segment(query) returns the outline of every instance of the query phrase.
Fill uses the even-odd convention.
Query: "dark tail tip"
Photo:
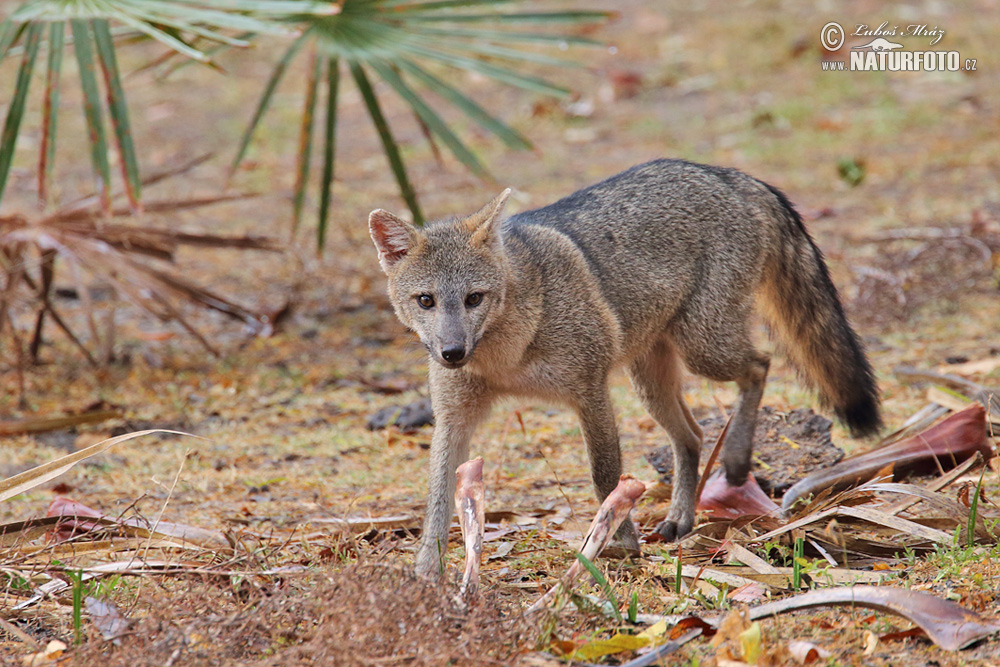
[[[877,395],[869,394],[859,398],[845,407],[836,410],[837,415],[849,428],[853,437],[862,438],[876,435],[883,425]]]

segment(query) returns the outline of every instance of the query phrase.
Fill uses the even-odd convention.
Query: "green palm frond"
[[[294,25],[273,20],[294,11],[297,15],[329,15],[340,11],[335,3],[298,0],[26,0],[0,26],[0,60],[17,48],[22,58],[0,141],[0,201],[6,186],[41,44],[47,40],[45,87],[43,94],[42,140],[38,171],[38,192],[43,206],[47,201],[55,153],[59,85],[66,41],[65,24],[70,24],[73,50],[79,67],[93,165],[101,200],[107,212],[111,204],[111,182],[105,114],[109,119],[122,170],[124,189],[134,211],[140,208],[141,182],[125,97],[112,36],[124,33],[155,39],[172,50],[195,61],[208,62],[211,56],[194,46],[195,41],[244,47],[248,34],[294,34]],[[99,79],[103,81],[103,99]]]
[[[339,11],[335,4],[327,2],[311,2],[295,0],[34,0],[29,0],[21,5],[7,20],[16,25],[49,22],[109,20],[148,36],[195,60],[207,61],[209,57],[178,35],[186,34],[233,45],[247,45],[246,41],[231,37],[226,31],[281,34],[290,32],[290,27],[269,19],[275,16],[284,16],[291,12],[306,14],[327,14]]]
[[[370,79],[375,76],[408,105],[430,137],[438,140],[466,167],[479,176],[489,176],[486,168],[432,106],[426,94],[459,110],[475,123],[513,149],[531,148],[529,140],[482,108],[457,86],[447,83],[438,70],[465,70],[544,95],[565,96],[569,91],[526,70],[539,67],[571,67],[579,63],[516,45],[547,46],[596,45],[594,39],[544,30],[549,27],[601,21],[611,17],[611,12],[589,11],[508,12],[513,0],[340,0],[336,15],[295,13],[284,19],[301,30],[303,35],[292,44],[276,66],[231,164],[234,172],[246,154],[251,139],[289,65],[306,41],[313,44],[309,76],[299,148],[293,219],[296,226],[300,220],[312,153],[305,140],[311,140],[317,85],[327,88],[324,152],[317,231],[320,251],[325,237],[333,172],[339,68],[343,62],[361,93],[403,197],[418,225],[423,219],[415,193],[406,173],[399,147],[389,127]],[[327,72],[325,79],[314,69],[320,62]]]

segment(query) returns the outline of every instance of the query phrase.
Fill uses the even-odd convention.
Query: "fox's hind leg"
[[[690,532],[693,527],[699,456],[702,440],[701,430],[691,414],[683,398],[680,369],[680,362],[673,344],[667,336],[662,336],[648,353],[632,362],[629,372],[634,388],[649,413],[666,431],[671,440],[674,459],[674,478],[670,510],[665,520],[657,527],[657,531],[670,541]]]
[[[755,349],[748,331],[748,314],[750,303],[693,303],[694,308],[672,325],[671,330],[685,364],[692,372],[717,381],[735,381],[740,391],[739,400],[723,445],[722,462],[730,485],[740,486],[745,482],[750,470],[753,440],[757,411],[763,392],[770,361],[769,357]]]
[[[752,451],[757,412],[763,392],[769,365],[769,357],[760,353],[754,353],[748,361],[742,373],[735,379],[740,391],[739,400],[722,450],[722,462],[730,486],[741,486],[745,483],[750,472]]]

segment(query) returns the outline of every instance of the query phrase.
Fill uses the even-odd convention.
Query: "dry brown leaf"
[[[976,612],[965,608],[955,603],[921,591],[883,586],[852,586],[811,591],[786,599],[767,603],[751,610],[750,619],[757,619],[803,608],[822,606],[846,606],[866,608],[896,614],[920,626],[935,644],[946,650],[957,651],[999,631],[1000,625],[984,618]]]
[[[870,656],[874,654],[879,642],[877,635],[869,630],[865,630],[863,634],[863,640],[864,646],[863,655]]]
[[[194,437],[199,437],[192,434],[162,429],[150,429],[126,434],[105,440],[68,455],[59,458],[8,478],[0,482],[0,502],[43,484],[65,473],[81,461],[105,451],[116,444],[139,437],[155,433],[169,433]]]
[[[779,574],[780,570],[768,562],[740,544],[732,540],[727,540],[723,546],[728,554],[727,562],[731,564],[734,560],[746,566],[752,568],[757,574]]]
[[[988,374],[1000,368],[1000,357],[991,357],[952,365],[944,365],[937,368],[938,372],[943,373],[954,373],[960,375],[967,375]]]
[[[750,582],[731,591],[728,596],[731,601],[744,604],[755,602],[763,598],[767,595],[767,589],[761,583],[755,582]]]
[[[88,532],[100,526],[124,527],[126,534],[138,537],[151,537],[176,541],[178,546],[194,546],[219,551],[231,551],[231,544],[221,532],[172,522],[158,521],[154,524],[139,518],[116,518],[108,516],[81,503],[62,497],[58,497],[51,502],[47,511],[47,517],[63,517],[64,521],[59,524],[56,532],[59,539],[67,539],[82,532]]]
[[[831,652],[811,642],[799,640],[793,640],[788,643],[787,648],[790,655],[800,664],[812,664],[821,659],[825,659],[832,656]]]
[[[56,640],[51,640],[42,651],[34,653],[30,655],[22,657],[22,663],[27,667],[34,667],[54,663],[60,658],[67,649],[67,645],[60,641]]]
[[[708,478],[697,505],[698,511],[703,511],[716,518],[735,518],[745,515],[761,515],[776,514],[780,508],[763,492],[752,473],[740,487],[734,487],[728,483],[724,470],[720,468]]]
[[[8,420],[0,421],[0,436],[4,436],[44,432],[64,429],[83,424],[98,423],[121,416],[121,412],[117,410],[95,410],[72,415],[53,417],[34,417],[15,420]]]
[[[319,517],[308,519],[309,523],[330,525],[335,534],[340,533],[353,534],[366,533],[372,530],[417,529],[420,524],[420,518],[410,515],[393,515],[382,517],[355,517],[335,518]]]
[[[816,472],[799,481],[784,494],[782,505],[786,511],[801,498],[816,494],[828,488],[843,489],[871,479],[888,466],[892,467],[895,478],[914,472],[949,469],[980,451],[985,459],[993,457],[993,449],[988,436],[985,409],[981,404],[973,404],[941,421],[919,434],[861,454],[847,458],[835,465]]]

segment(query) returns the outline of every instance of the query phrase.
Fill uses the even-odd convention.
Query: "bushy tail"
[[[874,435],[881,426],[878,387],[859,338],[848,322],[820,251],[813,242],[797,213],[783,194],[775,188],[767,186],[776,198],[775,209],[780,221],[781,245],[765,273],[758,300],[762,314],[790,360],[806,382],[817,389],[822,403],[832,408],[856,437]]]

